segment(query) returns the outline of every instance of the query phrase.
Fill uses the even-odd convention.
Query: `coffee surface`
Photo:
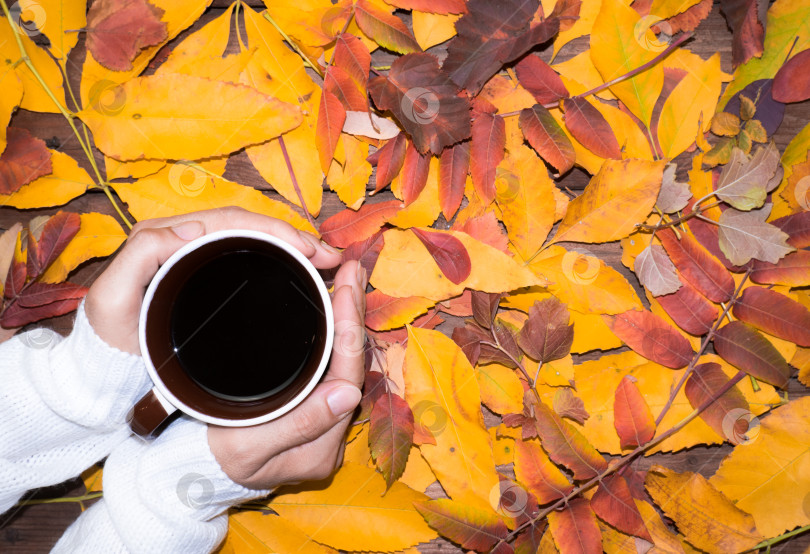
[[[193,381],[212,394],[230,400],[251,400],[267,397],[293,382],[305,366],[311,354],[322,315],[317,305],[318,293],[310,279],[270,253],[244,250],[224,253],[206,262],[189,277],[178,292],[171,314],[172,344],[181,366]]]

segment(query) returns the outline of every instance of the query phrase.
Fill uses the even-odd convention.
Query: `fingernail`
[[[202,222],[194,220],[181,223],[171,227],[170,228],[178,237],[184,240],[189,241],[198,237],[204,233],[204,227]]]
[[[362,292],[364,292],[368,283],[368,278],[367,271],[362,264],[358,263],[356,272],[356,276],[357,282]]]
[[[360,390],[356,386],[346,385],[332,390],[327,397],[327,403],[334,416],[340,417],[355,409],[359,403],[362,395]]]
[[[310,256],[314,255],[320,245],[320,240],[311,234],[307,232],[298,230],[299,235],[305,243],[310,244],[314,249],[309,253],[305,253],[305,255]]]
[[[341,251],[333,247],[324,241],[322,239],[320,242],[320,246],[325,250],[331,253],[337,254],[341,254]]]

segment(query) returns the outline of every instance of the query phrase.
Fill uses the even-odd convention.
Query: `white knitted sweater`
[[[269,491],[250,490],[232,482],[219,466],[208,446],[206,424],[184,417],[177,420],[155,441],[146,442],[132,435],[124,420],[128,410],[151,386],[141,357],[112,348],[96,335],[80,305],[71,335],[64,338],[46,329],[20,334],[0,345],[0,514],[11,509],[26,490],[56,484],[76,476],[107,455],[103,479],[104,496],[71,525],[52,552],[210,553],[222,540],[227,530],[227,508],[237,503],[267,495]]]

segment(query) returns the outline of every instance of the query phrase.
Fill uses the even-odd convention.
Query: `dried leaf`
[[[345,120],[342,131],[347,134],[365,137],[378,140],[388,140],[397,136],[400,132],[399,127],[391,120],[366,111],[347,111]]]
[[[440,173],[439,202],[446,220],[451,220],[460,206],[463,198],[466,180],[470,165],[470,146],[468,142],[461,142],[443,150],[440,159]]]
[[[733,68],[746,62],[753,57],[762,56],[765,31],[763,25],[759,20],[757,0],[721,0],[721,9],[726,18],[729,26],[733,30],[732,55]]]
[[[590,506],[589,501],[583,498],[575,498],[568,503],[567,507],[560,511],[553,511],[548,515],[549,529],[560,552],[575,554],[579,553],[586,554],[601,551],[601,535],[596,518]]]
[[[321,168],[325,173],[329,170],[346,118],[346,111],[339,98],[324,88],[321,95],[318,112],[317,135],[317,144]]]
[[[699,416],[720,436],[725,438],[733,444],[737,444],[746,439],[746,434],[749,430],[748,420],[740,415],[750,414],[748,403],[738,388],[734,386],[723,394],[718,396],[719,391],[729,380],[719,364],[710,362],[696,365],[684,386],[685,394],[693,408],[697,409],[705,403],[715,399]]]
[[[574,335],[574,326],[569,324],[569,313],[567,307],[555,297],[550,297],[534,304],[528,311],[528,319],[518,335],[518,343],[527,355],[543,363],[559,359],[567,355],[570,351]]]
[[[686,206],[692,194],[687,183],[676,181],[675,173],[677,168],[675,164],[669,163],[664,170],[661,187],[656,201],[656,205],[662,212],[670,214],[680,211]]]
[[[403,398],[388,391],[380,396],[375,403],[370,415],[370,425],[368,438],[371,453],[384,477],[388,490],[403,475],[413,440],[414,424],[413,415],[409,406]]]
[[[23,308],[34,308],[43,307],[51,303],[69,300],[81,300],[86,294],[89,288],[68,282],[52,284],[38,282],[34,282],[27,286],[22,293],[17,298],[16,303]]]
[[[663,248],[657,244],[649,244],[636,258],[634,264],[635,272],[640,282],[653,296],[658,297],[671,294],[678,291],[682,286],[674,265]]]
[[[745,289],[733,307],[733,315],[740,320],[769,334],[805,347],[810,347],[810,310],[798,302],[774,290],[753,286]]]
[[[564,497],[573,490],[573,486],[559,468],[551,462],[548,456],[541,447],[539,442],[534,440],[515,440],[515,452],[514,469],[517,480],[523,485],[536,497],[540,504],[546,504]]]
[[[420,51],[421,49],[407,26],[397,17],[388,12],[381,10],[369,0],[358,0],[355,5],[354,14],[360,29],[369,37],[385,48],[403,54]]]
[[[681,275],[684,279],[701,293],[714,302],[724,302],[731,298],[735,287],[734,282],[730,274],[722,264],[697,242],[693,235],[682,233],[679,239],[671,229],[664,229],[657,233],[657,236]]]
[[[470,174],[477,193],[485,203],[491,202],[495,197],[495,173],[497,165],[503,160],[505,143],[505,123],[504,118],[486,113],[478,113],[473,120],[470,159]]]
[[[0,156],[0,194],[9,194],[17,192],[20,188],[38,178],[48,174],[52,171],[51,155],[44,142],[40,139],[33,137],[27,129],[13,127],[9,127],[7,131],[7,146]]]
[[[738,148],[732,149],[731,160],[724,168],[717,183],[716,190],[717,196],[737,209],[746,211],[763,206],[767,194],[766,185],[776,171],[779,160],[779,154],[773,142],[767,146],[758,148],[750,159]]]
[[[519,83],[533,95],[535,99],[540,105],[552,103],[561,99],[570,97],[570,95],[558,73],[554,70],[540,58],[534,55],[528,55],[515,65],[515,70]]]
[[[685,367],[692,359],[694,353],[688,341],[675,329],[659,316],[647,311],[637,311],[633,310],[612,316],[604,316],[611,318],[612,330],[618,337],[635,351],[645,357],[662,365],[675,369]]]
[[[587,411],[585,410],[583,401],[574,395],[572,389],[565,387],[560,387],[554,395],[553,406],[554,411],[559,415],[573,420],[580,424],[584,424],[585,420],[590,417]]]
[[[745,264],[753,258],[770,263],[776,263],[786,255],[794,250],[786,241],[789,236],[774,226],[765,222],[770,210],[770,205],[766,205],[764,208],[743,212],[732,209],[728,209],[723,212],[718,223],[719,227],[719,247],[732,263],[738,265]]]
[[[446,278],[457,285],[464,281],[469,277],[471,270],[471,264],[470,257],[463,243],[452,235],[425,231],[413,227],[413,232],[425,246]]]
[[[87,47],[95,59],[106,68],[117,71],[127,71],[132,69],[132,60],[146,47],[158,45],[167,39],[167,24],[161,21],[164,11],[145,0],[102,0],[92,4],[87,14]]]
[[[719,315],[719,308],[699,292],[689,283],[684,283],[678,291],[672,294],[657,297],[657,301],[670,318],[683,330],[693,335],[700,336],[708,332]]]
[[[435,305],[435,301],[420,297],[414,297],[396,298],[387,296],[375,289],[366,295],[366,301],[365,324],[370,328],[377,331],[381,331],[398,328],[412,322],[417,317],[425,313]]]
[[[782,66],[776,74],[773,84],[773,96],[776,101],[787,103],[796,102],[800,102],[810,97],[810,51],[804,50],[795,55]]]
[[[77,309],[83,298],[72,298],[65,300],[60,300],[31,308],[26,308],[19,302],[12,303],[7,306],[0,317],[0,325],[7,328],[20,327],[43,319],[60,316],[71,312]],[[82,287],[84,294],[88,289]]]
[[[406,151],[407,141],[404,133],[400,133],[390,140],[377,151],[378,159],[376,166],[377,167],[375,192],[379,191],[391,182],[401,170],[404,163]]]
[[[519,122],[520,127],[529,144],[545,159],[556,168],[559,174],[564,174],[572,168],[576,158],[575,152],[572,143],[551,114],[541,104],[536,104],[531,108],[527,108],[521,111]]]
[[[625,375],[619,383],[615,392],[613,409],[614,413],[614,425],[621,442],[621,449],[633,448],[647,444],[654,436],[656,428],[655,420],[650,409],[635,383],[638,381],[630,375]]]
[[[384,243],[382,230],[363,241],[354,242],[347,246],[343,253],[343,261],[355,260],[359,261],[366,270],[368,275],[372,274],[375,265]]]
[[[620,159],[622,157],[618,141],[611,126],[604,117],[585,97],[572,97],[562,101],[561,107],[564,113],[565,125],[575,139],[598,157]]]
[[[718,136],[734,137],[738,135],[741,129],[741,123],[740,118],[732,113],[727,112],[719,112],[714,115],[711,125],[711,131]]]
[[[471,296],[471,304],[472,314],[476,322],[482,327],[488,329],[491,327],[498,309],[501,296],[500,294],[491,294],[478,291],[472,291]]]
[[[366,204],[356,211],[350,209],[346,209],[328,218],[321,224],[320,231],[323,240],[334,246],[344,248],[355,242],[365,240],[379,231],[387,219],[401,209],[401,204],[397,199],[373,204]]]
[[[740,321],[734,321],[719,328],[713,338],[715,350],[725,360],[733,365],[758,379],[782,388],[786,387],[791,371],[784,358],[770,342],[749,325]]]
[[[486,407],[497,414],[512,413],[522,410],[523,385],[513,369],[497,363],[490,363],[476,368],[476,375],[481,393],[482,401]]]
[[[636,505],[626,480],[622,476],[614,474],[603,479],[591,499],[590,505],[594,513],[601,519],[620,531],[646,540],[652,544],[653,540]]]
[[[794,287],[800,287],[810,285],[810,253],[806,250],[798,250],[787,255],[774,264],[757,260],[750,275],[752,281],[762,284],[776,284]],[[788,239],[788,244],[792,243]]]
[[[348,33],[342,33],[336,38],[333,64],[337,67],[343,69],[346,73],[355,83],[361,91],[365,91],[369,74],[371,61],[371,57],[367,47],[363,43],[360,39]]]
[[[423,502],[416,504],[416,508],[430,525],[444,536],[457,543],[463,548],[473,550],[477,552],[490,552],[493,546],[499,541],[506,538],[508,530],[505,524],[493,510],[487,511],[460,503],[449,499],[438,499]]]

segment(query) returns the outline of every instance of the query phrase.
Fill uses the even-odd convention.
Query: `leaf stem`
[[[103,496],[103,492],[93,492],[82,496],[53,498],[47,499],[35,499],[23,500],[15,504],[16,507],[20,507],[30,505],[32,505],[62,503],[80,503],[89,500],[100,498]]]
[[[325,75],[318,65],[312,62],[309,58],[275,21],[266,10],[263,17],[269,21],[282,36],[283,39],[300,55],[310,68],[317,72],[322,79]]]
[[[282,134],[278,138],[279,143],[292,183],[301,203],[301,206],[308,220],[314,229],[318,229],[308,209],[300,188],[286,148],[285,142]]]
[[[703,201],[711,195],[709,195],[694,204],[690,212],[678,218],[673,219],[665,223],[660,222],[655,225],[649,225],[640,223],[635,225],[637,229],[645,231],[650,231],[654,233],[658,230],[679,225],[684,222],[695,217],[701,218],[702,213],[707,210],[720,204],[721,202],[717,201],[704,207],[698,205]]]
[[[764,541],[758,544],[746,552],[753,552],[765,548],[769,551],[771,546],[800,534],[804,533],[810,530],[810,525],[806,525],[791,531]]]

